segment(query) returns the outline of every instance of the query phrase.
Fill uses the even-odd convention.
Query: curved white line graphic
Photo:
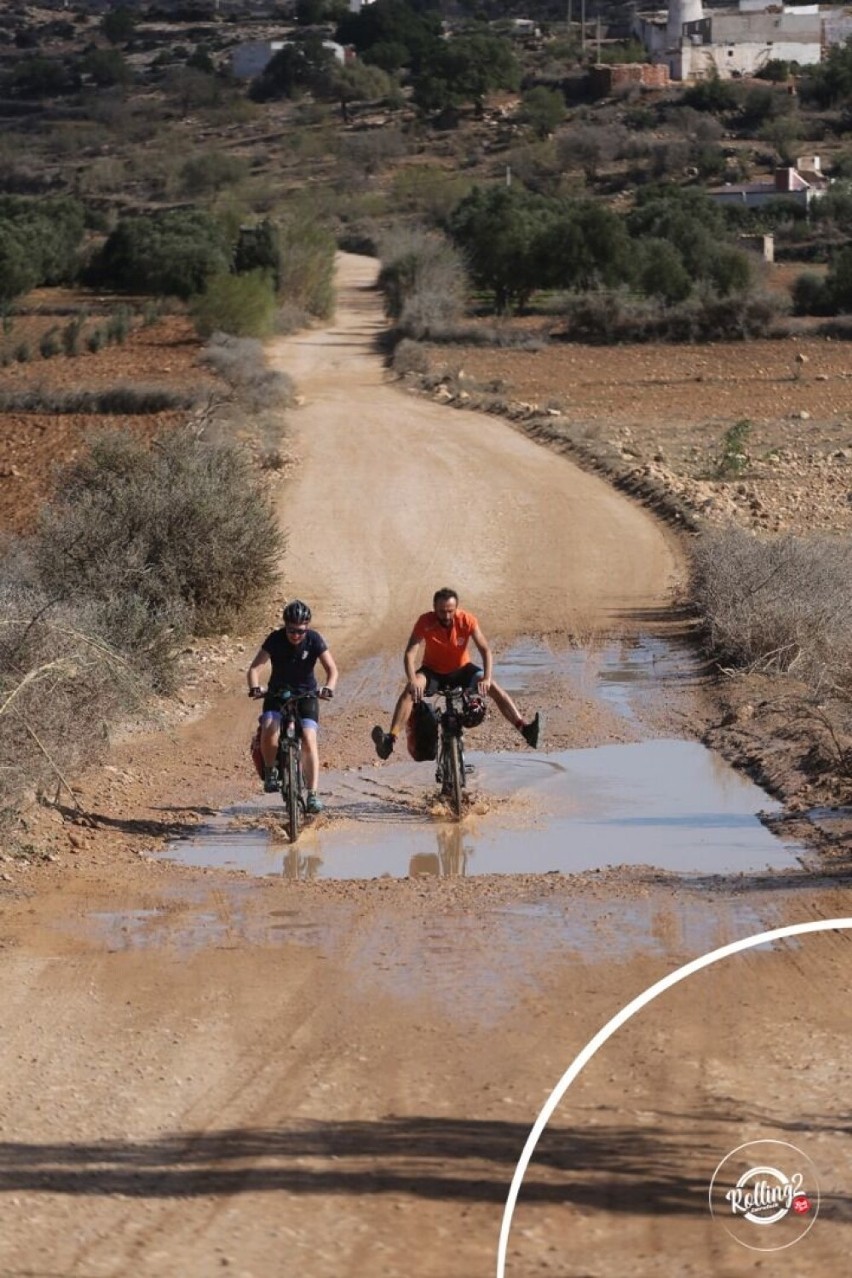
[[[530,1132],[513,1175],[502,1220],[498,1248],[496,1278],[504,1278],[509,1235],[517,1199],[524,1176],[539,1139],[550,1118],[570,1085],[603,1044],[623,1025],[657,996],[699,970],[741,951],[787,937],[811,932],[852,929],[852,917],[828,920],[817,920],[787,926],[746,937],[712,951],[684,965],[651,986],[625,1006],[602,1027],[579,1053],[557,1084],[542,1108]]]

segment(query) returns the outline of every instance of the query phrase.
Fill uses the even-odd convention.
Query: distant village
[[[648,87],[662,87],[670,81],[687,81],[716,77],[728,79],[755,75],[770,62],[784,62],[802,67],[819,63],[831,47],[844,44],[852,35],[852,11],[816,4],[787,4],[774,0],[739,0],[735,6],[705,10],[702,0],[671,0],[667,9],[635,8],[630,21],[630,33],[647,51],[647,63],[602,67],[601,90],[620,81],[638,82]],[[256,21],[288,24],[293,17],[297,0],[121,0],[124,7],[145,12],[147,16],[200,21]],[[503,18],[500,25],[517,38],[538,38],[542,34],[532,4],[530,15]],[[262,67],[264,44],[270,57],[273,51],[269,41],[257,40],[238,63],[235,74],[257,74]],[[99,14],[117,6],[114,0],[73,0],[75,9]],[[36,7],[56,11],[71,9],[72,0],[42,0]],[[347,0],[350,12],[359,12],[376,0]],[[591,44],[591,14],[589,23],[583,22],[583,46],[588,32]],[[334,56],[343,61],[344,51],[335,45]],[[574,10],[586,11],[581,0]]]

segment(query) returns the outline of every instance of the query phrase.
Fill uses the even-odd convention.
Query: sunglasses
[[[307,634],[307,626],[292,626],[288,625],[284,627],[288,634]]]

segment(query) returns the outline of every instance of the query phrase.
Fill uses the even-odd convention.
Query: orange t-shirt
[[[460,669],[471,660],[468,651],[469,640],[478,626],[477,618],[458,608],[454,615],[452,627],[448,630],[443,627],[433,611],[421,615],[416,622],[412,633],[417,639],[425,641],[423,665],[438,674],[450,674]]]

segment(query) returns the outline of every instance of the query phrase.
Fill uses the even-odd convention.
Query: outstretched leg
[[[410,685],[406,685],[395,705],[389,732],[385,733],[379,724],[375,726],[371,734],[378,756],[383,759],[387,759],[393,751],[396,741],[406,726],[410,717],[415,698]],[[413,683],[421,698],[426,685],[426,676],[418,672]]]
[[[533,748],[537,747],[540,723],[540,717],[538,712],[529,723],[524,720],[513,700],[499,685],[492,681],[489,687],[488,694],[493,700],[503,716],[515,727],[519,730],[527,743]]]

